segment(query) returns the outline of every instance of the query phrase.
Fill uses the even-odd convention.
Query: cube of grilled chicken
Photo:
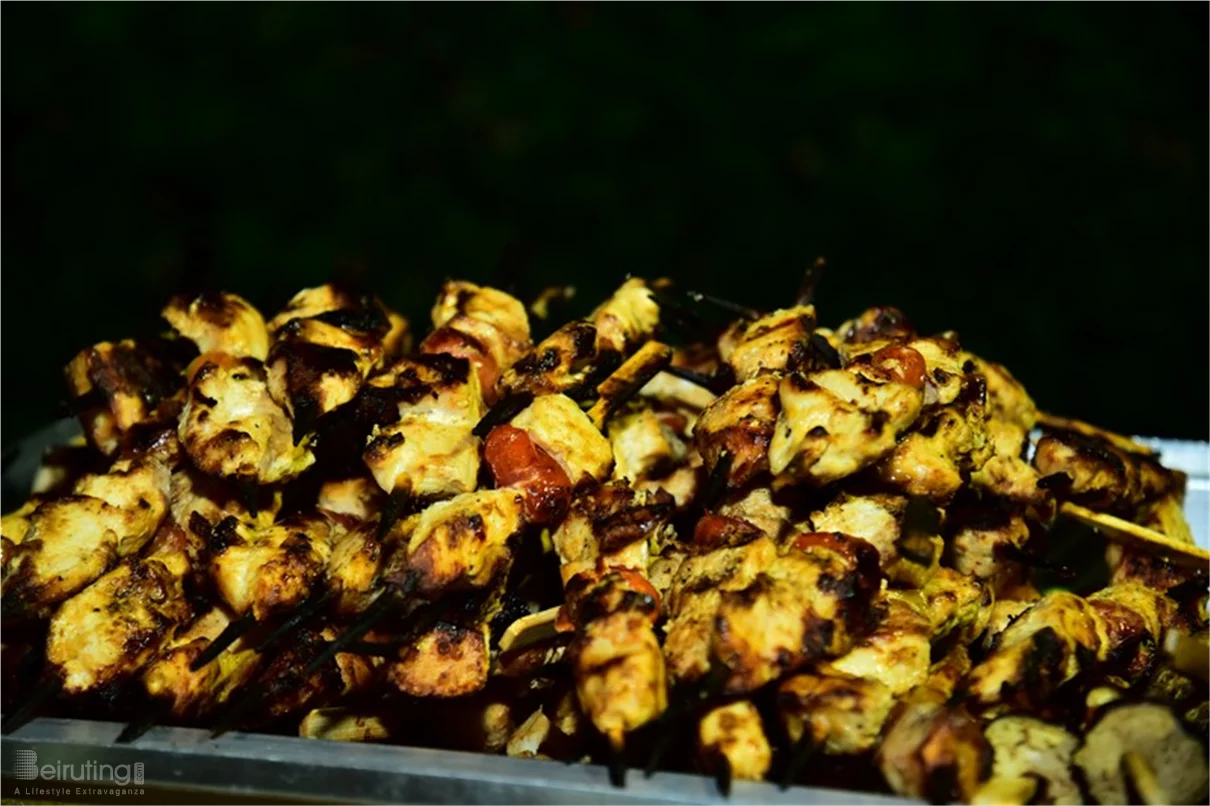
[[[741,382],[766,373],[782,373],[810,369],[812,353],[809,340],[817,322],[813,305],[803,305],[775,311],[752,321],[740,320],[728,329],[719,340],[719,356],[731,367],[737,380]]]
[[[445,497],[473,491],[479,471],[479,438],[471,433],[485,411],[478,376],[465,359],[441,355],[421,355],[399,360],[385,374],[370,379],[368,384],[398,397],[398,420],[374,429],[365,448],[364,461],[381,488],[388,492],[402,492],[417,498]]]
[[[954,633],[958,634],[960,644],[968,644],[986,630],[993,598],[992,588],[978,580],[949,568],[942,567],[919,590],[931,622],[932,640],[936,642]]]
[[[28,526],[19,543],[14,543],[3,581],[5,604],[30,615],[46,615],[54,606],[88,586],[122,558],[137,553],[155,533],[168,508],[168,471],[156,460],[122,461],[108,474],[83,476],[76,484],[72,494],[46,501],[28,514]]]
[[[828,370],[807,375],[791,374],[779,382],[778,397],[781,407],[768,449],[769,468],[775,477],[775,487],[802,481],[820,485],[844,478],[878,461],[896,449],[896,440],[919,416],[923,400],[922,385],[917,378],[904,374],[912,361],[891,356],[871,365],[854,369]],[[912,382],[900,381],[897,377],[905,377]],[[885,369],[886,362],[894,368]]]
[[[1016,505],[1033,520],[1048,523],[1053,516],[1055,507],[1054,500],[1049,490],[1038,484],[1042,477],[1034,467],[1017,456],[995,454],[970,474],[970,483],[973,488],[983,493],[991,495]],[[995,439],[990,429],[989,438]]]
[[[952,565],[957,571],[994,584],[999,579],[1014,576],[1019,563],[1013,560],[1030,538],[1030,531],[1023,515],[1010,510],[992,508],[985,505],[977,509],[965,509],[958,513],[952,513],[950,544]]]
[[[406,319],[375,298],[360,297],[332,283],[299,291],[276,316],[266,324],[270,336],[276,336],[280,330],[294,320],[311,319],[335,312],[340,313],[324,318],[328,323],[341,327],[351,324],[358,318],[350,314],[363,315],[367,322],[375,324],[373,329],[377,331],[381,324],[373,321],[380,318],[385,321],[385,328],[379,338],[382,354],[380,364],[410,350],[410,328]]]
[[[1026,710],[1044,701],[1063,683],[1073,678],[1081,668],[1080,654],[1089,659],[1095,658],[1102,647],[1102,627],[1091,605],[1081,597],[1062,591],[1052,591],[1010,623],[998,636],[992,651],[971,673],[966,684],[975,704],[986,707],[1004,703]]]
[[[299,737],[305,738],[335,741],[367,742],[384,740],[390,738],[391,730],[381,717],[373,714],[357,712],[344,708],[319,708],[309,712],[302,720],[299,727]]]
[[[1099,719],[1087,732],[1073,759],[1082,780],[1095,802],[1107,804],[1137,800],[1144,803],[1200,803],[1205,801],[1210,780],[1205,745],[1189,733],[1171,709],[1156,703],[1124,703],[1105,709]]]
[[[317,418],[352,400],[371,371],[381,365],[388,352],[387,338],[392,336],[392,323],[384,306],[372,299],[356,297],[329,285],[299,291],[283,312],[270,321],[268,328],[273,340],[266,366],[270,393],[295,421],[298,437],[308,433]]]
[[[420,345],[421,353],[440,354],[467,359],[474,368],[484,397],[489,404],[497,400],[497,385],[502,373],[525,355],[530,346],[530,333],[528,317],[523,303],[505,292],[463,281],[449,281],[444,285],[431,313],[433,330]]]
[[[448,622],[440,622],[434,628],[420,636],[402,651],[398,660],[391,660],[387,665],[386,675],[389,682],[405,694],[416,697],[454,698],[468,695],[483,689],[487,684],[490,666],[489,627],[485,622],[466,626]]]
[[[1183,475],[1163,468],[1153,454],[1138,446],[1138,451],[1127,449],[1129,441],[1115,435],[1096,436],[1075,431],[1051,430],[1038,441],[1033,462],[1057,497],[1075,502],[1092,509],[1120,514],[1129,519],[1142,504],[1183,489],[1185,480]],[[1054,478],[1062,478],[1062,483],[1056,483]]]
[[[156,419],[171,419],[176,413],[174,397],[183,386],[182,370],[189,359],[188,351],[166,340],[135,341],[127,339],[116,343],[102,342],[79,352],[64,369],[68,390],[74,400],[80,421],[90,443],[108,457],[117,452],[124,437],[134,426]]]
[[[722,592],[714,620],[711,648],[714,658],[730,671],[724,689],[733,693],[748,693],[779,677],[811,663],[843,655],[871,626],[869,605],[881,579],[875,549],[863,540],[833,533],[811,533],[796,537],[788,551],[776,557],[747,587]]]
[[[580,704],[595,727],[617,748],[622,748],[626,734],[658,717],[667,708],[667,685],[664,658],[648,613],[631,609],[620,609],[583,624],[568,650]]]
[[[1063,591],[1052,591],[1011,622],[998,636],[990,654],[972,670],[965,685],[973,703],[985,708],[1003,704],[1024,710],[1042,707],[1062,684],[1074,678],[1081,670],[1092,668],[1125,676],[1129,680],[1140,678],[1154,660],[1155,647],[1174,614],[1176,605],[1162,594],[1138,584],[1112,585],[1085,599]]]
[[[718,398],[703,411],[694,429],[694,441],[708,472],[713,472],[726,455],[730,465],[727,475],[727,484],[732,490],[743,487],[769,469],[769,450],[779,412],[778,390],[781,381],[777,375],[763,375],[734,386]]]
[[[878,468],[878,475],[887,484],[910,495],[924,496],[938,504],[948,503],[963,485],[970,473],[982,467],[991,455],[986,429],[986,412],[980,392],[980,378],[972,388],[949,404],[931,410],[921,415],[908,434],[902,438]]]
[[[723,592],[741,590],[749,587],[762,571],[774,562],[777,555],[776,544],[753,528],[748,542],[690,554],[677,566],[667,598],[668,621],[665,626],[664,653],[670,675],[676,683],[694,682],[708,674],[711,664],[711,645],[716,613],[720,605]]]
[[[253,359],[237,358],[225,353],[205,353],[194,361],[187,372],[189,391],[178,432],[183,447],[192,461],[200,470],[218,477],[262,484],[270,484],[295,477],[314,462],[314,457],[307,445],[294,445],[292,424],[285,411],[271,398],[263,365]]]
[[[908,693],[893,709],[884,728],[883,737],[875,756],[876,763],[891,790],[897,794],[939,802],[970,801],[990,775],[993,758],[992,748],[982,733],[980,724],[963,705],[951,704],[951,697],[957,684],[971,667],[965,648],[959,644],[931,667],[928,680]]]
[[[634,483],[662,477],[686,461],[688,450],[684,442],[649,405],[634,407],[613,417],[608,423],[607,431],[615,461],[613,479],[626,479]]]
[[[375,519],[381,512],[384,497],[381,489],[372,477],[362,475],[348,478],[337,478],[326,481],[321,485],[316,502],[316,509],[330,515],[342,515],[357,521],[367,521]]]
[[[978,371],[986,378],[988,401],[988,433],[996,456],[1022,457],[1030,430],[1036,425],[1038,414],[1036,406],[1024,388],[1008,370],[1000,364],[975,357],[974,361]]]
[[[265,362],[269,349],[269,336],[262,315],[247,301],[230,292],[202,293],[195,297],[179,295],[170,300],[161,313],[177,332],[195,343],[200,353],[219,352],[238,358],[249,358]]]
[[[334,527],[332,551],[327,563],[325,584],[327,592],[334,596],[332,612],[351,617],[364,611],[379,593],[380,575],[384,557],[383,546],[377,536],[377,523],[363,522],[347,528]]]
[[[969,802],[990,774],[993,754],[977,720],[962,706],[948,705],[944,697],[932,690],[917,691],[892,714],[887,731],[876,753],[877,763],[892,791],[898,794],[939,803]]]
[[[718,764],[726,764],[732,778],[740,780],[762,780],[768,772],[772,762],[772,749],[764,731],[760,713],[750,701],[741,700],[711,709],[698,723],[698,753],[708,770]]]
[[[651,555],[650,545],[659,545],[671,536],[669,520],[673,513],[673,503],[667,493],[638,491],[624,481],[614,481],[577,497],[568,515],[552,535],[552,542],[560,560],[560,573],[565,587],[577,575],[609,568],[630,568],[645,576]]]
[[[857,495],[843,493],[821,510],[811,513],[809,520],[814,530],[840,532],[865,539],[879,551],[882,567],[889,568],[898,558],[898,542],[901,531],[901,521],[908,502],[907,497],[889,494]]]
[[[779,541],[791,528],[789,507],[775,501],[768,487],[755,487],[737,496],[730,497],[719,504],[716,511],[721,517],[741,520],[755,527],[775,541]]]
[[[1027,716],[1009,715],[995,720],[985,728],[984,733],[994,752],[992,780],[1009,781],[1036,779],[1039,783],[1038,790],[1041,799],[1033,802],[1053,804],[1083,804],[1081,792],[1071,773],[1072,758],[1079,744],[1078,739],[1062,727]]]
[[[396,547],[386,562],[383,577],[400,586],[411,576],[417,594],[424,597],[434,596],[448,589],[486,589],[511,561],[510,540],[524,525],[521,495],[510,488],[466,493],[432,505],[396,525],[388,537],[389,544]]]
[[[327,519],[316,514],[294,516],[280,523],[261,529],[256,529],[229,516],[214,528],[210,541],[211,550],[210,571],[216,590],[226,604],[238,615],[251,614],[258,622],[299,605],[306,600],[323,574],[332,552],[332,527]]]
[[[867,751],[876,744],[883,726],[896,702],[895,693],[876,677],[856,677],[840,674],[805,673],[792,676],[782,683],[778,690],[778,710],[789,738],[797,743],[808,730],[816,747],[830,755],[855,755]]]
[[[192,622],[180,625],[142,674],[143,687],[152,699],[166,703],[172,716],[178,719],[195,719],[212,713],[224,704],[254,676],[262,657],[239,638],[212,662],[195,671],[189,666],[231,622],[231,617],[223,607],[214,607]]]
[[[62,685],[62,693],[70,696],[103,689],[135,674],[154,657],[176,626],[188,618],[189,612],[181,582],[189,564],[182,553],[157,554],[124,562],[63,603],[50,619],[46,650],[47,663]]]
[[[653,334],[659,322],[660,309],[652,296],[646,281],[640,278],[629,278],[610,297],[593,311],[589,318],[596,330],[596,354],[611,353],[628,354]]]
[[[877,680],[887,687],[893,695],[899,695],[924,682],[929,674],[931,641],[941,639],[934,632],[934,622],[929,611],[917,597],[899,595],[889,590],[883,597],[881,612],[872,631],[856,641],[848,652],[817,667],[821,673]]]
[[[843,322],[835,331],[837,340],[843,345],[859,345],[879,341],[905,341],[915,337],[916,331],[901,311],[891,306],[871,307],[853,319]]]
[[[858,641],[849,652],[818,667],[815,671],[793,676],[781,684],[778,690],[778,710],[790,740],[797,742],[808,729],[813,745],[830,754],[858,754],[873,747],[892,708],[901,695],[926,681],[929,674],[932,624],[921,602],[889,592],[883,599],[879,621],[872,632]]]
[[[254,724],[274,720],[302,711],[325,706],[340,697],[364,690],[372,684],[377,667],[381,665],[381,659],[365,657],[349,653],[340,653],[306,677],[302,674],[312,662],[338,634],[332,626],[318,630],[303,626],[294,635],[293,640],[278,653],[269,658],[246,688],[260,694],[259,711],[250,714],[247,723]]]
[[[609,441],[570,397],[559,395],[541,395],[512,419],[511,425],[528,433],[532,440],[558,462],[574,486],[594,481],[603,481],[607,479],[613,463],[613,454]]]
[[[248,509],[246,500],[233,485],[207,475],[187,465],[183,465],[172,472],[169,486],[170,516],[175,523],[190,529],[196,524],[195,516],[201,518],[206,526],[212,528],[227,517],[232,516],[245,523],[259,527],[266,527],[272,524],[281,508],[281,490],[261,491],[257,496],[258,509],[254,516]]]
[[[502,393],[539,395],[560,394],[581,388],[603,369],[597,364],[596,329],[589,321],[575,320],[560,327],[504,370],[497,385]],[[620,363],[620,356],[614,356],[614,363]]]

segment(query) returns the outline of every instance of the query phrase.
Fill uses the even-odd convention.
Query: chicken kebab
[[[1189,655],[1206,641],[1206,571],[1182,513],[1185,478],[1136,441],[1040,411],[1008,369],[964,350],[956,333],[922,336],[896,308],[872,308],[832,329],[819,326],[809,294],[770,314],[630,277],[600,307],[533,343],[526,306],[504,290],[449,280],[431,310],[431,328],[413,351],[408,323],[376,299],[330,285],[303,290],[268,322],[249,302],[227,293],[175,297],[164,310],[171,334],[92,346],[70,362],[66,379],[94,461],[2,519],[4,623],[22,626],[4,654],[43,658],[23,719],[54,693],[83,708],[150,702],[123,738],[133,739],[153,721],[294,731],[309,737],[366,741],[419,740],[400,714],[449,714],[474,727],[458,745],[525,756],[621,758],[645,753],[650,768],[692,766],[719,778],[837,783],[943,802],[1104,802],[1123,791],[1157,803],[1205,795],[1204,765],[1173,763],[1205,738],[1206,702]],[[1053,559],[1065,522],[1093,524],[1108,538],[1102,582],[1079,582]],[[1121,733],[1119,712],[1139,715],[1172,751],[1166,756]],[[694,312],[710,304],[731,320],[712,330]],[[1097,553],[1107,544],[1087,530],[1078,537]]]

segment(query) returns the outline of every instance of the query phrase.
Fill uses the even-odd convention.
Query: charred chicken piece
[[[984,734],[993,749],[994,757],[992,775],[988,785],[995,784],[998,792],[1009,782],[1028,782],[1035,785],[1031,788],[1033,796],[1021,802],[1077,805],[1083,803],[1080,790],[1071,773],[1072,757],[1079,743],[1078,739],[1062,727],[1027,716],[1012,715],[998,718],[985,728]],[[991,802],[991,798],[977,798],[985,802]]]
[[[497,386],[502,373],[525,355],[530,346],[530,327],[524,305],[512,296],[496,289],[459,281],[446,282],[433,308],[431,316],[434,330],[421,344],[420,353],[445,355],[467,359],[474,369],[483,395],[489,404],[497,400]]]
[[[269,322],[268,329],[273,340],[266,365],[269,390],[274,399],[295,422],[296,441],[311,431],[315,420],[352,400],[371,371],[395,352],[406,333],[406,324],[397,314],[393,321],[385,306],[376,300],[355,297],[330,284],[300,291],[279,315]]]
[[[195,360],[188,370],[189,390],[178,431],[181,443],[193,464],[207,474],[247,484],[270,484],[294,478],[315,461],[308,445],[295,445],[292,422],[270,394],[263,366],[255,359],[234,357],[226,353],[205,353]]]
[[[1176,491],[1183,491],[1184,477],[1163,468],[1152,454],[1140,446],[1135,450],[1126,449],[1132,443],[1115,435],[1097,436],[1074,431],[1051,430],[1039,440],[1033,462],[1036,469],[1045,478],[1056,496],[1096,510],[1131,518],[1141,505]]]
[[[731,326],[719,339],[719,355],[732,370],[737,380],[742,382],[767,373],[785,373],[814,368],[813,355],[810,339],[816,323],[815,309],[810,304],[776,311],[751,321],[741,319]]]
[[[28,525],[18,542],[4,538],[13,545],[3,581],[6,604],[28,615],[45,615],[59,603],[90,585],[122,558],[136,554],[154,534],[168,508],[169,473],[155,460],[120,461],[109,474],[85,475],[76,484],[72,494],[45,501],[28,514]],[[10,521],[9,529],[16,529],[22,521]]]
[[[812,373],[789,375],[779,383],[778,395],[780,410],[768,449],[769,466],[778,487],[803,481],[818,486],[842,479],[882,459],[896,449],[896,439],[919,417],[924,399],[918,365],[924,363],[917,352],[897,347],[871,354],[871,364]]]
[[[663,654],[653,626],[660,613],[661,597],[647,577],[651,543],[658,545],[666,539],[674,504],[668,494],[636,491],[625,482],[612,482],[578,497],[569,514],[552,536],[566,590],[562,618],[577,632],[567,652],[581,706],[595,727],[617,748],[623,747],[625,735],[658,717],[667,707],[667,677]]]
[[[164,703],[168,713],[175,719],[194,720],[210,715],[220,708],[255,675],[262,657],[240,638],[213,662],[193,671],[190,667],[211,642],[219,636],[233,620],[223,607],[214,607],[189,624],[180,626],[144,671],[142,676],[143,686],[152,701]]]
[[[473,491],[479,470],[479,439],[472,432],[483,413],[483,401],[478,376],[466,359],[434,354],[402,359],[391,367],[387,373],[370,379],[370,385],[395,397],[399,403],[397,419],[372,431],[364,453],[364,461],[381,488],[390,493],[404,493],[415,499],[443,498]]]
[[[128,339],[116,343],[101,342],[78,353],[65,368],[66,381],[84,431],[90,443],[108,457],[115,455],[129,432],[140,424],[175,419],[179,411],[180,402],[176,395],[184,386],[182,372],[191,355],[178,341],[159,339],[137,342]]]
[[[727,777],[740,780],[761,780],[767,775],[772,762],[772,749],[765,733],[759,710],[749,701],[741,700],[711,709],[698,723],[698,754],[707,770],[723,765],[727,768]]]
[[[217,352],[237,358],[248,358],[261,362],[266,360],[269,350],[269,336],[263,317],[257,309],[239,296],[224,291],[193,296],[180,295],[171,299],[162,311],[162,315],[177,332],[195,343],[200,353]]]
[[[156,654],[177,626],[187,619],[190,612],[182,587],[182,579],[188,568],[188,559],[178,546],[168,546],[146,557],[123,562],[64,603],[50,620],[46,651],[47,670],[59,680],[62,694],[69,696],[100,691],[138,673]]]
[[[275,615],[298,606],[307,599],[322,576],[332,552],[332,526],[326,518],[316,514],[294,516],[280,523],[261,529],[255,529],[229,516],[216,526],[210,540],[210,571],[216,591],[236,615],[250,614],[258,622],[264,622]]]

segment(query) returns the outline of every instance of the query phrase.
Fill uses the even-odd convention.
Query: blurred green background
[[[5,442],[62,415],[60,367],[83,345],[155,329],[159,307],[176,289],[221,285],[272,311],[299,288],[335,277],[363,279],[391,303],[419,320],[444,276],[516,282],[522,294],[562,280],[579,286],[581,310],[631,273],[661,275],[762,308],[788,303],[808,262],[823,254],[831,264],[817,297],[822,320],[832,325],[872,304],[897,304],[924,330],[956,329],[968,347],[1011,366],[1042,406],[1134,433],[1200,438],[1208,436],[1207,4],[1195,4],[414,4],[26,4],[7,5],[3,30],[4,196],[2,362]]]

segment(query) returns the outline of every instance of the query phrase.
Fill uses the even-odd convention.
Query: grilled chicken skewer
[[[407,321],[377,300],[356,297],[330,284],[300,291],[266,326],[272,342],[267,362],[269,392],[276,401],[294,422],[294,443],[298,443],[311,432],[317,419],[352,400],[371,371],[407,348],[409,338]]]
[[[174,627],[188,619],[191,610],[184,593],[183,580],[189,568],[189,559],[180,530],[166,529],[146,557],[125,560],[64,602],[50,618],[45,656],[46,666],[40,690],[6,720],[5,733],[25,722],[51,693],[76,698],[89,694],[102,694],[134,676],[150,661],[171,634]]]
[[[155,532],[168,509],[169,473],[162,463],[153,458],[118,461],[108,474],[89,474],[77,481],[71,494],[40,503],[18,522],[11,521],[5,541],[4,600],[6,612],[41,618],[91,584],[123,558],[136,554]]]

